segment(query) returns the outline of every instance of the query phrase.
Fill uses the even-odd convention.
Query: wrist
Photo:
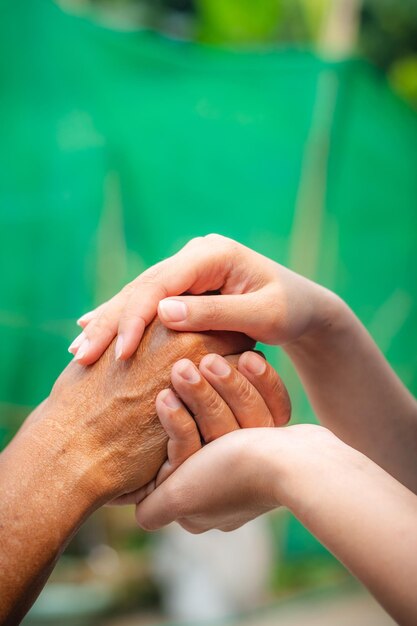
[[[56,493],[63,508],[71,509],[71,518],[76,523],[77,519],[82,520],[87,515],[100,506],[106,499],[105,485],[98,479],[97,462],[93,454],[88,454],[84,447],[82,436],[55,412],[52,413],[47,400],[42,407],[42,414],[35,420],[24,427],[18,434],[10,445],[19,451],[19,455],[28,458],[42,481],[46,481],[51,491]]]
[[[270,460],[271,474],[273,478],[274,500],[285,507],[298,517],[304,517],[310,507],[314,509],[316,505],[317,495],[325,487],[328,476],[337,473],[337,468],[346,466],[346,462],[352,462],[352,454],[359,454],[341,441],[329,430],[320,426],[311,424],[299,424],[282,429],[278,429],[274,432],[280,436],[280,442]]]
[[[323,287],[315,285],[314,298],[312,298],[312,314],[310,323],[306,331],[295,340],[286,344],[283,348],[291,359],[308,355],[321,355],[338,346],[352,331],[356,318],[346,303],[337,295]]]

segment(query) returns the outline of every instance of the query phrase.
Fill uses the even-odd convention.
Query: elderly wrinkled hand
[[[155,407],[155,398],[159,391],[169,385],[171,365],[183,356],[198,364],[205,354],[214,351],[224,355],[242,351],[253,346],[253,342],[243,334],[233,333],[179,334],[166,328],[156,319],[148,329],[136,353],[127,362],[117,362],[114,358],[114,349],[110,347],[101,359],[92,366],[83,367],[73,362],[67,367],[57,381],[43,409],[43,419],[50,419],[50,438],[65,432],[66,445],[76,448],[85,465],[93,468],[95,488],[101,498],[109,499],[141,487],[153,478],[166,458],[166,448],[167,438],[159,422]]]

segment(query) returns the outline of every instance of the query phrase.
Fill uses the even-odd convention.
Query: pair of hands
[[[136,504],[136,515],[139,525],[148,530],[154,530],[175,520],[191,532],[201,532],[216,527],[226,530],[232,530],[274,506],[272,502],[265,508],[254,507],[248,492],[259,495],[259,472],[249,472],[244,462],[247,478],[243,489],[241,472],[236,470],[236,454],[242,446],[250,453],[250,439],[242,439],[242,429],[256,429],[270,437],[269,428],[284,425],[289,421],[291,409],[288,394],[277,373],[258,353],[246,352],[240,356],[236,355],[224,358],[214,354],[204,356],[198,368],[190,360],[182,359],[173,366],[171,377],[172,385],[178,396],[170,389],[163,389],[156,398],[156,408],[159,419],[169,438],[167,448],[168,457],[154,480],[135,492],[118,498],[113,504]],[[229,480],[225,483],[225,476],[231,476],[234,471],[235,484]],[[207,488],[216,497],[207,498]],[[192,514],[195,509],[199,511],[197,517]],[[238,494],[240,500],[232,505]],[[240,465],[246,460],[242,454]],[[209,445],[203,448],[202,441]],[[226,502],[229,514],[225,510]]]
[[[180,252],[146,271],[108,302],[78,320],[84,330],[69,348],[80,364],[92,364],[102,353],[118,333],[115,354],[117,360],[127,360],[134,354],[145,329],[156,313],[167,327],[182,331],[223,330],[240,331],[257,340],[272,344],[295,343],[307,334],[325,326],[330,315],[332,294],[257,253],[233,241],[216,234],[190,241]],[[229,360],[237,365],[237,370],[229,367],[224,359],[211,354],[203,359],[198,370],[191,362],[181,361],[174,366],[170,381],[178,396],[166,388],[157,396],[156,407],[159,418],[168,436],[168,458],[153,481],[144,487],[118,498],[117,503],[137,503],[137,521],[147,529],[156,528],[177,518],[184,527],[197,532],[216,526],[225,529],[234,528],[257,515],[252,500],[242,487],[251,491],[260,477],[258,472],[250,473],[245,481],[235,470],[235,481],[224,479],[235,444],[241,450],[241,460],[252,453],[250,443],[253,432],[232,434],[201,451],[201,439],[206,443],[238,429],[284,425],[290,417],[289,400],[277,374],[258,354],[247,353]],[[177,498],[178,507],[166,505],[170,491],[180,495],[200,485],[193,498]],[[230,509],[231,517],[224,514],[223,503],[234,501],[236,493],[241,499]],[[211,501],[201,496],[211,483]],[[207,503],[205,516],[200,513],[203,501]],[[218,518],[212,518],[215,510],[223,512]],[[176,470],[175,475],[163,485],[161,484]],[[220,295],[198,295],[215,291]],[[187,500],[190,504],[187,512],[183,505]],[[267,438],[272,434],[263,430],[263,436]],[[268,509],[277,505],[269,500]]]
[[[416,401],[397,378],[358,319],[338,297],[248,249],[222,237],[212,236],[191,242],[182,251],[144,273],[108,303],[79,320],[84,329],[71,348],[76,358],[61,375],[45,403],[34,413],[0,457],[0,484],[3,496],[0,517],[1,540],[5,547],[0,553],[1,587],[0,618],[16,624],[36,597],[68,539],[95,508],[120,497],[137,503],[136,517],[141,525],[150,530],[176,520],[194,533],[216,527],[227,531],[282,503],[367,586],[400,624],[416,624],[415,583],[417,572],[409,550],[415,539],[416,491],[415,466]],[[256,339],[282,345],[293,362],[320,421],[331,429],[308,425],[277,428],[264,427],[287,422],[289,402],[272,369],[251,352]],[[225,363],[212,355],[237,354],[237,370],[224,371]],[[234,332],[172,332],[170,328],[181,331],[219,329],[244,331],[251,337]],[[201,449],[200,436],[211,442]],[[157,311],[162,322],[152,321]],[[206,291],[219,292],[208,297]]]

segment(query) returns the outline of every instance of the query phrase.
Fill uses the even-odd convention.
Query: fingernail
[[[205,366],[214,374],[217,376],[226,376],[230,373],[231,369],[227,362],[218,355],[211,355],[204,360]]]
[[[85,338],[85,333],[81,332],[70,345],[67,351],[73,354],[79,347],[83,342]]]
[[[169,299],[166,299],[159,302],[159,312],[161,316],[165,321],[172,322],[177,322],[184,321],[187,316],[187,308],[185,303],[181,301]]]
[[[122,354],[123,348],[123,339],[122,335],[119,335],[116,342],[115,349],[115,359],[118,360],[120,359]]]
[[[164,403],[168,408],[175,409],[181,408],[181,404],[179,400],[176,396],[171,390],[168,390],[163,398]]]
[[[81,323],[86,321],[93,315],[94,311],[89,311],[81,316],[77,321],[77,325],[80,325]]]
[[[257,354],[252,352],[253,353],[246,353],[244,365],[249,372],[255,375],[259,375],[264,373],[266,369],[266,361],[261,356]]]
[[[90,343],[89,339],[85,339],[80,346],[74,358],[74,360],[79,360],[83,358],[87,352],[89,348]]]
[[[178,372],[180,375],[186,382],[194,384],[200,381],[200,376],[195,366],[190,363],[187,363],[182,365]]]

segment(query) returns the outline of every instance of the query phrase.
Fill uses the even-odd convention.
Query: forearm
[[[363,326],[347,306],[338,299],[334,297],[326,325],[286,346],[286,350],[296,367],[314,409],[321,423],[350,445],[362,451],[413,491],[417,492],[417,402],[407,390],[393,371]]]
[[[101,504],[141,488],[155,477],[167,455],[167,437],[156,415],[155,398],[159,390],[169,386],[172,364],[180,358],[187,357],[197,362],[208,352],[235,353],[253,346],[252,340],[236,333],[187,334],[170,332],[156,320],[147,330],[139,348],[128,362],[115,361],[113,345],[95,365],[86,368],[72,362],[60,376],[46,401],[28,418],[16,437],[0,457],[0,491],[2,498],[0,517],[0,623],[16,624],[32,604],[65,546],[87,515]]]
[[[18,624],[40,592],[61,553],[82,522],[98,503],[94,493],[90,469],[75,452],[67,440],[61,439],[57,430],[56,437],[46,436],[46,430],[34,425],[24,429],[0,456],[0,490],[2,501],[0,512],[0,624]]]
[[[303,453],[298,459],[296,453],[287,458],[286,480],[282,481],[282,458],[278,462],[281,468],[277,473],[281,478],[276,484],[276,500],[286,505],[300,521],[362,581],[391,615],[402,625],[409,626],[417,623],[417,605],[415,599],[415,591],[417,587],[417,533],[416,529],[417,511],[417,497],[366,457],[341,442],[332,442]]]

